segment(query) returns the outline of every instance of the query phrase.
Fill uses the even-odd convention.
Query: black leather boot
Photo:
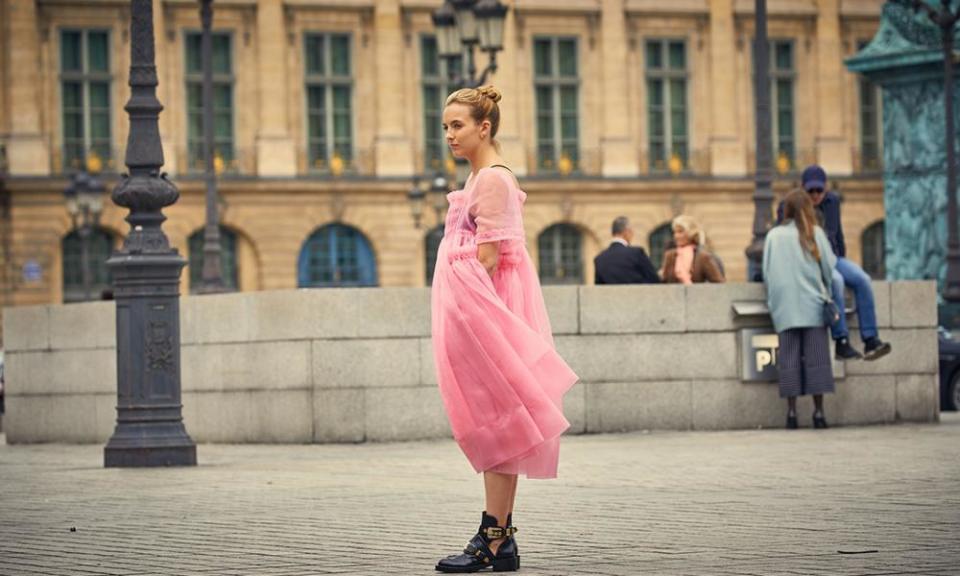
[[[497,526],[497,519],[483,512],[479,532],[469,541],[462,554],[452,555],[440,560],[436,566],[436,570],[445,573],[472,573],[492,567],[494,572],[509,571],[515,571],[519,569],[520,561],[515,540],[512,535],[518,531],[511,524],[512,517],[508,516],[507,527]],[[490,549],[489,543],[498,539],[503,539],[495,555]]]
[[[816,429],[827,429],[828,425],[824,415],[822,411],[815,411],[813,415],[813,427]]]

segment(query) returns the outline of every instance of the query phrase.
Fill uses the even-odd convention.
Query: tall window
[[[237,241],[236,233],[222,226],[219,228],[221,256],[221,276],[226,289],[234,291],[238,289],[238,274],[236,245]],[[195,293],[202,283],[202,275],[204,263],[204,229],[200,228],[188,238],[189,256],[190,290]]]
[[[775,167],[779,172],[784,173],[795,169],[796,153],[794,96],[794,87],[796,76],[794,57],[794,44],[792,40],[770,40],[769,45],[769,71],[772,138],[772,151]]]
[[[859,79],[861,152],[861,171],[877,171],[881,169],[882,163],[881,153],[882,131],[881,98],[880,86],[874,84],[861,75]],[[859,49],[863,49],[868,42],[862,40],[859,44]]]
[[[90,286],[90,299],[99,301],[103,290],[110,288],[111,284],[111,278],[106,263],[111,254],[114,243],[113,237],[107,230],[100,228],[94,228],[88,241],[88,255],[87,264],[89,272]],[[82,250],[82,241],[78,232],[74,230],[62,239],[63,263],[63,296],[64,302],[77,302],[87,300],[84,282]]]
[[[665,253],[671,245],[673,238],[672,223],[668,221],[655,228],[650,234],[648,239],[648,243],[650,250],[650,258],[653,265],[658,271],[662,266]]]
[[[215,160],[224,170],[236,169],[235,158],[233,117],[234,106],[231,38],[230,33],[212,33],[212,57],[214,116],[214,152]],[[188,137],[188,165],[190,170],[201,170],[205,169],[203,117],[203,93],[202,38],[200,33],[191,32],[186,34],[186,74]]]
[[[425,238],[426,278],[427,285],[432,285],[432,281],[436,265],[437,255],[440,243],[444,234],[444,227],[442,224],[435,227],[428,232]]]
[[[330,224],[315,231],[306,242],[301,250],[298,266],[298,286],[303,287],[370,286],[376,285],[376,267],[372,250],[368,241],[360,231],[352,227],[340,224]]]
[[[683,40],[649,40],[646,45],[646,63],[649,139],[649,163],[651,171],[664,171],[679,172],[688,165],[687,76],[686,46]]]
[[[861,238],[863,270],[876,280],[882,280],[886,279],[885,259],[885,228],[884,221],[882,220],[872,224],[865,229]]]
[[[560,223],[552,226],[545,230],[538,238],[539,266],[540,279],[543,284],[579,284],[583,282],[582,241],[581,232],[573,225]]]
[[[309,165],[311,170],[337,173],[350,167],[353,161],[352,93],[351,52],[350,54],[351,38],[349,34],[310,34],[305,35],[306,88],[307,100]]]
[[[454,75],[460,75],[462,60],[458,57],[451,60],[439,57],[436,39],[431,36],[422,36],[421,41],[421,64],[424,130],[424,170],[431,172],[441,171],[445,169],[447,159],[451,157],[445,141],[442,126],[442,111],[445,98],[456,88],[449,80],[451,71]]]
[[[62,30],[61,35],[61,88],[63,131],[63,166],[65,170],[82,168],[99,161],[104,168],[111,162],[111,103],[110,94],[111,82],[108,32],[97,30]]]
[[[534,82],[537,128],[537,165],[541,170],[562,172],[579,169],[578,104],[579,77],[578,72],[577,42],[575,38],[541,37],[534,40]]]
[[[774,156],[777,169],[783,172],[793,169],[796,159],[794,96],[795,69],[794,60],[794,43],[788,40],[775,40],[770,42],[770,74]]]

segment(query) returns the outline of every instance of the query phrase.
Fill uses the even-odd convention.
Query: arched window
[[[669,248],[673,239],[672,222],[666,222],[657,227],[650,233],[649,238],[650,259],[657,271],[662,267],[664,255]]]
[[[885,240],[884,221],[880,220],[872,224],[865,229],[861,237],[862,255],[862,263],[864,271],[868,273],[873,279],[880,280],[884,280],[886,276],[885,261]]]
[[[332,224],[321,227],[310,236],[301,249],[298,265],[298,287],[374,286],[377,282],[376,266],[371,247],[364,235],[358,229],[342,224]]]
[[[577,228],[569,224],[560,223],[551,226],[541,233],[538,239],[539,267],[540,280],[544,284],[578,284],[583,282],[582,236]]]
[[[427,285],[432,285],[432,280],[436,264],[437,252],[444,233],[444,226],[441,224],[430,230],[425,237],[426,279]]]
[[[63,299],[65,303],[101,299],[103,291],[110,288],[112,281],[105,261],[110,257],[114,243],[114,237],[108,230],[94,227],[88,240],[88,253],[89,287],[84,286],[83,261],[83,245],[78,231],[72,231],[62,239],[63,265]]]
[[[221,275],[224,286],[227,290],[234,291],[238,289],[237,240],[236,233],[220,225]],[[201,285],[204,259],[203,247],[204,243],[204,229],[200,228],[188,238],[189,258],[190,289],[191,293],[197,292]]]

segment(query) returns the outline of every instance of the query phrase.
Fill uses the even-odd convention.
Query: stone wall
[[[449,436],[449,429],[436,385],[430,343],[429,290],[415,288],[275,291],[182,298],[182,372],[184,415],[189,433],[198,442],[348,442],[408,440]],[[732,302],[764,300],[762,285],[731,285],[547,287],[545,291],[558,348],[583,380],[566,396],[565,408],[574,434],[649,429],[727,429],[783,426],[785,408],[774,383],[746,383],[741,380],[737,329],[768,322],[767,318],[735,318]],[[114,303],[99,303],[8,308],[4,316],[7,345],[7,415],[5,423],[8,442],[105,442],[113,430],[116,385]],[[837,393],[827,398],[827,418],[840,425],[937,420],[939,407],[935,284],[931,282],[874,283],[881,336],[893,343],[893,353],[877,362],[836,363]],[[810,404],[801,403],[801,425],[809,426]]]

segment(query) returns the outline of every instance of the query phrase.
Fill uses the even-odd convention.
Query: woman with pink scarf
[[[680,215],[675,218],[672,223],[673,235],[676,247],[667,251],[664,256],[664,262],[660,272],[665,283],[678,283],[687,284],[707,282],[716,283],[725,283],[724,275],[715,258],[705,247],[705,235],[698,223],[692,216]]]

